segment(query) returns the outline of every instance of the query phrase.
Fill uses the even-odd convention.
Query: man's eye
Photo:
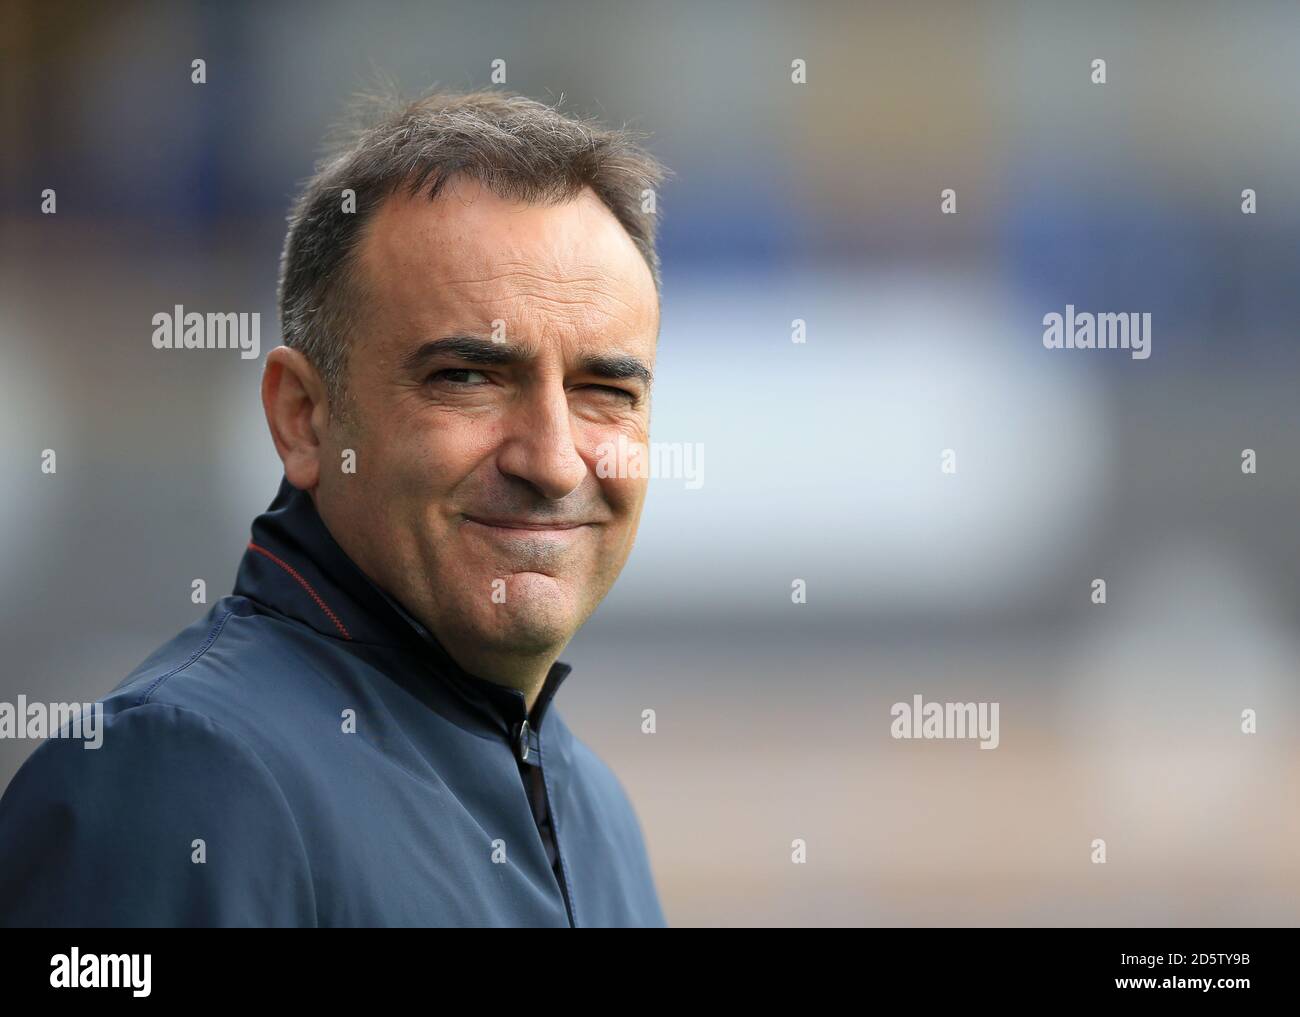
[[[638,397],[634,392],[614,386],[592,385],[587,387],[594,389],[603,393],[609,393],[621,397],[629,402],[636,402]]]
[[[433,373],[429,378],[429,382],[438,381],[447,381],[453,384],[460,384],[477,385],[486,380],[486,374],[470,369],[444,369]],[[481,381],[465,376],[477,376]]]

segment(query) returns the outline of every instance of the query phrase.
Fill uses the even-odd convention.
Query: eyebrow
[[[475,335],[454,335],[425,342],[403,356],[399,362],[400,369],[406,372],[417,372],[431,360],[440,357],[448,357],[483,366],[505,366],[524,363],[536,357],[536,348],[512,342],[502,342]],[[578,367],[581,371],[600,377],[613,380],[637,380],[649,389],[653,380],[653,372],[642,360],[632,355],[619,353],[589,353],[581,356]]]

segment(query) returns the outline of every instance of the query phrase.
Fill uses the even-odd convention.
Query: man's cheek
[[[405,455],[409,468],[423,478],[427,488],[448,492],[465,477],[491,450],[490,445],[483,440],[487,436],[472,432],[467,434],[452,426],[422,432],[409,447]]]
[[[620,569],[630,552],[638,529],[648,490],[648,478],[621,481],[617,490],[606,495],[614,519],[607,528],[602,553],[609,565]]]
[[[605,495],[613,516],[615,526],[626,525],[636,518],[645,499],[648,487],[649,478],[643,474],[648,472],[649,463],[644,468],[633,471],[639,475],[616,478],[606,482]]]
[[[427,501],[452,487],[457,467],[456,463],[447,450],[430,441],[420,441],[402,444],[396,444],[385,451],[384,474],[394,481],[393,485]]]

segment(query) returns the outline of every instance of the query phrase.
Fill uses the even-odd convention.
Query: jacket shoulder
[[[215,603],[205,617],[199,619],[154,651],[104,698],[106,714],[152,704],[166,704],[202,715],[243,739],[258,752],[266,752],[270,743],[284,738],[299,725],[312,685],[307,679],[313,668],[323,667],[323,655],[332,652],[327,639],[267,612],[243,596],[228,596]]]
[[[314,895],[305,853],[292,813],[270,772],[242,738],[201,713],[168,703],[131,701],[119,696],[103,712],[96,737],[46,739],[27,759],[0,800],[0,924],[8,926],[145,926],[314,924]]]
[[[278,645],[292,641],[294,628],[262,613],[259,605],[241,596],[226,596],[215,603],[205,616],[195,621],[158,647],[113,688],[105,698],[106,707],[114,709],[160,701],[197,708],[198,703],[186,701],[195,683],[211,680],[216,673],[224,672],[226,678],[234,678],[272,657]]]

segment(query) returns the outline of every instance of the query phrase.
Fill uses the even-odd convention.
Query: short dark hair
[[[433,200],[453,175],[464,174],[501,196],[536,203],[561,203],[589,186],[615,216],[647,260],[658,292],[662,280],[655,244],[657,224],[653,193],[670,172],[638,144],[644,135],[625,129],[609,129],[524,96],[498,91],[455,93],[434,91],[412,101],[372,95],[334,135],[335,140],[293,204],[280,265],[278,297],[283,344],[301,351],[322,376],[333,409],[346,400],[347,344],[356,309],[365,296],[352,269],[352,256],[374,211],[400,187]],[[355,212],[344,211],[343,189],[355,192]]]

